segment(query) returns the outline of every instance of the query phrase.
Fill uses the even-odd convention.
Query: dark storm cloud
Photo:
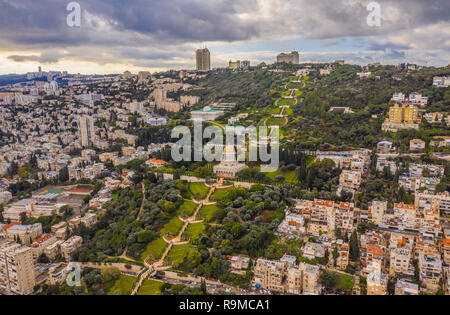
[[[15,62],[23,62],[36,61],[42,63],[54,63],[58,62],[60,58],[64,56],[64,54],[62,54],[56,51],[51,51],[47,52],[44,52],[40,55],[11,55],[6,58],[8,59]]]
[[[26,61],[54,62],[63,58],[75,58],[87,60],[127,60],[136,63],[153,63],[157,60],[174,60],[192,55],[193,46],[211,42],[243,42],[251,40],[280,40],[287,37],[327,39],[330,44],[342,38],[363,37],[370,39],[405,32],[404,37],[413,38],[414,29],[449,22],[450,0],[378,0],[382,7],[382,27],[369,27],[366,22],[368,1],[362,0],[223,0],[79,0],[82,10],[82,28],[69,28],[66,23],[67,12],[66,7],[70,0],[0,0],[0,51],[20,50],[34,52],[27,55],[11,54],[9,60]],[[408,43],[399,43],[388,39],[384,42],[374,41],[369,45],[370,50],[386,51],[393,50],[398,51],[415,49]],[[441,36],[434,36],[439,30],[434,29],[425,43],[434,49],[445,49]],[[60,54],[59,49],[67,50]]]
[[[155,1],[143,0],[124,1],[118,0],[101,0],[87,3],[87,10],[108,19],[114,20],[121,29],[131,30],[146,34],[155,34],[159,37],[199,41],[224,41],[245,40],[260,34],[258,26],[239,19],[235,16],[240,13],[235,5],[240,1],[230,0],[218,0],[214,1],[196,0],[159,0]]]
[[[69,28],[66,24],[67,11],[66,6],[70,1],[54,0],[22,0],[18,1],[0,0],[0,36],[21,44],[32,44],[44,43],[53,44],[60,43],[61,45],[74,44],[111,42],[122,43],[124,39],[117,37],[113,40],[108,38],[108,34],[95,33],[101,32],[100,23],[106,23],[108,28],[118,32],[125,31],[133,31],[156,40],[171,41],[229,41],[244,40],[260,35],[257,25],[247,22],[236,17],[237,11],[234,5],[237,1],[231,0],[221,0],[210,2],[203,0],[114,0],[78,1],[82,9],[82,19],[82,28],[78,29]],[[102,20],[89,20],[87,14],[100,18]]]

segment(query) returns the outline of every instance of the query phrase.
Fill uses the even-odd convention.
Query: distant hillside
[[[27,81],[26,76],[27,75],[8,74],[10,75],[0,75],[0,86],[11,84],[20,83],[18,82],[23,82]]]
[[[264,70],[258,70],[250,72],[238,72],[226,71],[221,73],[209,75],[206,79],[201,80],[199,84],[203,89],[190,93],[201,96],[203,106],[214,102],[236,102],[240,107],[244,107],[258,105],[258,107],[269,106],[271,103],[270,89],[275,89],[287,75],[277,74]]]

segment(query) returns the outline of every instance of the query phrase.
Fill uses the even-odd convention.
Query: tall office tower
[[[35,284],[33,253],[31,248],[18,244],[11,240],[7,239],[0,239],[0,290],[20,294],[32,294]]]
[[[41,73],[42,71],[42,69],[40,65],[38,68],[38,72]]]
[[[198,49],[196,52],[196,63],[197,71],[210,71],[211,69],[210,56],[210,51],[206,48],[202,49]]]
[[[277,56],[277,62],[280,63],[284,62],[294,64],[299,64],[299,53],[296,51],[294,51],[290,53],[282,53],[278,55]]]
[[[86,116],[81,116],[79,119],[79,128],[81,136],[81,145],[84,147],[90,147],[94,145],[95,137],[95,133],[94,120],[92,117],[85,115]]]

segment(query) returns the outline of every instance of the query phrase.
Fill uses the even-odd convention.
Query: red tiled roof
[[[3,229],[5,232],[10,228],[13,226],[20,225],[22,224],[19,222],[13,222],[9,224],[4,226]]]
[[[54,234],[48,233],[50,234],[46,234],[35,240],[34,243],[40,243],[44,242],[50,238],[55,236]]]

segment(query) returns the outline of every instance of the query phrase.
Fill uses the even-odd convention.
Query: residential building
[[[350,248],[349,246],[346,242],[345,244],[338,245],[334,248],[330,248],[330,260],[332,260],[335,267],[341,270],[346,270],[348,266],[349,262],[349,254]],[[335,261],[333,261],[333,256],[334,250],[338,250],[338,255]]]
[[[377,151],[380,153],[385,154],[390,153],[393,149],[393,143],[390,141],[382,141],[377,144]]]
[[[405,96],[404,94],[400,92],[397,92],[393,94],[393,96],[392,100],[396,102],[400,102],[398,103],[405,101]]]
[[[394,160],[394,156],[378,155],[377,158],[377,165],[376,167],[377,171],[382,172],[383,172],[386,167],[390,170],[391,174],[395,174],[396,173],[398,168],[397,165],[396,161]]]
[[[311,265],[304,263],[296,264],[296,257],[286,255],[278,261],[275,261],[263,259],[262,258],[258,259],[254,268],[254,282],[257,287],[279,293],[311,295],[315,295],[319,294],[321,290],[319,282],[320,272],[320,267]]]
[[[366,78],[371,77],[369,76],[373,73],[369,72],[358,72],[357,75],[358,77],[362,79],[362,78]]]
[[[81,223],[85,225],[87,228],[91,227],[97,223],[97,215],[94,213],[88,213],[82,217],[81,218]]]
[[[440,182],[440,178],[432,177],[418,177],[404,176],[400,176],[398,182],[398,184],[406,190],[412,192],[417,193],[418,190],[425,188],[425,189],[430,191],[430,192],[434,193],[436,187]]]
[[[385,201],[372,201],[369,206],[369,218],[370,220],[378,225],[381,225],[383,221],[383,218],[387,210],[387,202]]]
[[[277,56],[277,62],[280,63],[284,63],[299,64],[299,53],[296,51],[294,51],[290,53],[282,53],[278,55]]]
[[[413,295],[419,295],[419,285],[403,280],[399,280],[396,282],[395,289],[395,295],[408,295],[406,296]]]
[[[429,123],[431,124],[435,123],[439,123],[443,121],[444,119],[444,113],[438,112],[435,112],[431,113],[427,113],[423,115],[424,119]]]
[[[200,102],[201,98],[199,96],[183,95],[184,96],[180,96],[180,102],[186,107],[191,107],[195,105]]]
[[[413,105],[402,105],[396,104],[389,109],[388,117],[381,127],[384,132],[395,132],[400,129],[418,129],[421,119],[418,108]]]
[[[432,140],[430,142],[430,147],[441,148],[449,147],[450,145],[450,136],[434,136]]]
[[[253,271],[255,276],[254,281],[257,286],[259,285],[262,289],[270,290],[275,292],[284,293],[284,289],[283,280],[286,266],[285,263],[279,261],[275,261],[259,258],[257,261]]]
[[[409,166],[409,176],[414,177],[436,177],[440,178],[444,176],[445,170],[444,166],[440,165],[423,164],[411,163]]]
[[[413,151],[418,151],[425,150],[426,142],[420,139],[413,139],[411,140],[410,141],[410,150]]]
[[[167,162],[163,160],[155,159],[157,158],[153,158],[147,161],[146,160],[146,165],[150,167],[151,168],[159,168],[167,164]]]
[[[31,246],[33,250],[33,256],[35,261],[37,261],[41,254],[45,253],[45,249],[58,241],[55,235],[50,233],[49,234],[45,234],[38,238],[34,240]]]
[[[340,176],[339,181],[340,186],[344,188],[345,189],[351,189],[355,190],[359,189],[362,180],[361,176],[361,172],[349,170],[343,170]]]
[[[308,232],[317,235],[324,233],[330,235],[330,236],[334,234],[335,226],[335,212],[334,207],[335,205],[333,201],[316,199],[312,208],[309,209],[310,213],[310,221],[308,225]]]
[[[84,147],[91,147],[94,145],[95,139],[95,135],[94,118],[84,115],[86,116],[81,116],[79,119],[79,126],[81,141],[81,145]]]
[[[393,234],[391,238],[389,249],[390,249],[390,263],[389,276],[394,277],[400,275],[407,275],[414,276],[414,268],[412,264],[413,239],[408,239],[404,237]]]
[[[318,295],[321,290],[319,283],[320,274],[320,270],[319,266],[312,265],[304,263],[300,263],[298,266],[294,266],[290,267],[287,271],[287,278],[286,293],[293,294],[314,295]]]
[[[52,265],[49,270],[48,277],[49,283],[52,285],[61,285],[67,278],[67,277],[72,270],[73,269],[69,266],[64,265],[66,264],[59,263],[61,264]]]
[[[446,238],[448,239],[444,239],[441,244],[441,250],[443,254],[443,261],[446,265],[450,266],[450,238]]]
[[[388,279],[387,275],[382,273],[381,268],[382,267],[378,264],[375,268],[375,270],[371,272],[367,278],[367,295],[387,295],[387,289]]]
[[[437,76],[433,78],[433,86],[440,87],[449,87],[450,85],[450,76],[446,77],[443,77]]]
[[[6,204],[10,202],[12,200],[12,196],[11,192],[7,191],[0,191],[0,205],[2,204]]]
[[[305,257],[311,260],[318,258],[322,258],[325,257],[326,249],[325,245],[318,243],[308,242],[304,245],[302,253],[303,257]]]
[[[155,103],[157,107],[161,107],[164,101],[165,102],[167,99],[167,90],[166,90],[162,88],[156,88],[153,92],[153,96],[155,100]]]
[[[32,294],[35,284],[34,263],[32,249],[28,247],[18,244],[11,240],[7,239],[0,239],[0,290],[17,294],[25,295]]]
[[[409,95],[409,103],[416,105],[425,106],[428,104],[428,98],[419,93],[415,92]]]
[[[250,262],[250,258],[245,256],[237,255],[238,256],[233,256],[229,258],[231,271],[232,273],[241,274],[245,274],[248,268]]]
[[[418,110],[416,106],[410,105],[409,106],[396,104],[392,107],[390,107],[389,114],[388,113],[389,118],[389,122],[393,123],[397,123],[412,124],[417,123],[420,118]]]
[[[415,201],[414,203],[417,209],[421,212],[423,212],[427,210],[436,211],[441,215],[450,215],[450,195],[448,191],[443,192],[435,195],[429,191],[425,190],[426,191],[417,191],[415,195]]]
[[[435,294],[440,288],[440,281],[442,277],[442,265],[441,256],[438,254],[428,254],[420,253],[418,260],[419,276],[428,293]]]
[[[57,237],[57,238],[58,240],[54,243],[44,248],[44,252],[46,255],[50,260],[51,261],[55,261],[57,258],[61,253],[61,245],[65,242]],[[56,233],[55,236],[57,236]],[[65,230],[64,233],[65,235]]]
[[[62,244],[61,245],[60,244],[61,252],[63,256],[67,262],[70,262],[72,258],[72,255],[82,244],[83,239],[79,236],[73,236],[66,241]]]
[[[6,225],[0,226],[0,236],[10,239],[15,240],[20,240],[22,244],[30,246],[34,240],[40,237],[43,232],[41,223],[36,223],[32,225],[21,225],[20,222],[14,222]]]

